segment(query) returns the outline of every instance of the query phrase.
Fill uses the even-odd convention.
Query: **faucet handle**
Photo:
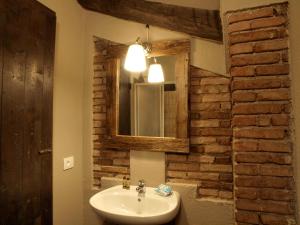
[[[138,186],[140,187],[144,187],[145,185],[145,181],[142,179],[138,181]]]

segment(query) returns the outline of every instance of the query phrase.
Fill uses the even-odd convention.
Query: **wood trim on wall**
[[[118,126],[117,115],[116,113],[118,109],[117,98],[119,90],[118,89],[118,71],[119,65],[120,60],[117,58],[107,59],[107,71],[109,76],[107,76],[107,97],[106,95],[107,103],[107,124],[108,122],[107,130],[107,134],[111,136],[116,136],[117,134]]]
[[[128,46],[119,44],[113,45],[109,45],[107,48],[105,57],[107,69],[107,104],[107,136],[103,141],[103,146],[106,148],[115,148],[122,149],[126,148],[136,150],[170,152],[189,152],[188,125],[188,71],[189,63],[190,41],[186,39],[182,40],[165,41],[153,42],[152,51],[150,57],[156,56],[171,55],[176,56],[176,78],[177,112],[177,116],[176,120],[177,126],[176,138],[164,137],[143,137],[118,135],[118,87],[118,81],[121,58],[125,57],[128,47]]]
[[[179,138],[187,138],[188,136],[188,82],[188,78],[189,70],[188,72],[189,60],[189,54],[187,53],[181,53],[177,55],[176,60],[175,68],[176,74],[175,73],[176,79],[176,90],[177,104],[176,125],[177,123],[176,130],[176,137]],[[182,75],[187,73],[187,76]],[[180,62],[184,62],[185,63],[180,63]]]
[[[127,150],[146,151],[171,152],[184,153],[188,153],[189,139],[185,138],[179,138],[157,137],[152,137],[132,136],[118,135],[116,136],[108,137],[103,140],[103,145],[107,148]]]
[[[151,42],[152,46],[152,50],[150,54],[149,53],[149,57],[157,57],[167,55],[177,55],[181,53],[188,53],[188,56],[191,49],[191,44],[189,39],[181,39],[179,40],[166,40]],[[125,57],[128,49],[128,46],[123,44],[113,44],[115,45],[111,45],[107,46],[106,51],[106,57],[109,58],[120,58]]]

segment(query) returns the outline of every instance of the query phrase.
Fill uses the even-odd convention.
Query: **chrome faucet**
[[[138,197],[144,197],[145,195],[146,189],[145,185],[145,181],[143,180],[139,180],[138,183],[138,188],[137,186],[136,190],[138,193]]]

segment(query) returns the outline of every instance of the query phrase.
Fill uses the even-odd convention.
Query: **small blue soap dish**
[[[163,184],[161,184],[156,188],[154,190],[158,195],[166,197],[172,194],[172,188],[170,186]]]

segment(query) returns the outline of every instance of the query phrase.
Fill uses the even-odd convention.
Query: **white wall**
[[[115,18],[84,10],[79,6],[75,0],[38,0],[57,13],[57,23],[56,46],[54,76],[54,112],[53,161],[54,225],[84,225],[82,207],[85,207],[85,222],[89,219],[96,224],[87,201],[91,193],[91,176],[92,154],[91,135],[92,125],[91,120],[92,102],[93,48],[93,35],[108,39],[117,42],[130,44],[139,36],[145,38],[146,33],[144,25]],[[192,59],[191,64],[221,74],[225,74],[225,64],[224,45],[219,44],[200,39],[192,38]],[[297,15],[300,9],[300,0],[290,0],[290,19],[291,60],[292,64],[291,71],[293,78],[293,94],[295,115],[300,115],[300,89],[296,87],[300,82],[300,77],[296,75],[300,74],[300,52],[299,33],[300,21]],[[282,1],[274,0],[221,0],[220,6],[222,13],[231,10],[268,4]],[[151,40],[186,38],[186,35],[154,27],[151,27]],[[198,7],[204,7],[214,9],[218,4],[218,0],[209,1],[205,0],[205,4],[197,0],[167,0],[168,3]],[[75,168],[66,172],[62,171],[62,158],[70,155],[75,155]],[[297,116],[295,123],[296,131],[300,131],[300,121]],[[300,146],[299,139],[300,132],[296,132],[296,146]],[[300,158],[297,148],[295,148],[296,156]],[[300,172],[296,178],[300,181]],[[299,163],[296,170],[300,171]],[[91,223],[84,224],[93,225]]]
[[[91,116],[92,108],[92,90],[93,64],[94,49],[93,36],[95,36],[119,43],[129,44],[136,40],[138,36],[145,40],[146,38],[146,29],[144,24],[127,21],[94,12],[86,11],[87,22],[86,39],[87,43],[86,74],[84,86],[85,87],[84,94],[84,143],[84,172],[85,174],[84,178],[85,190],[89,190],[91,185],[92,145],[91,130],[92,132],[92,120]],[[210,42],[201,39],[191,38],[192,45],[191,64],[220,74],[225,74],[225,69],[224,46],[221,44]],[[153,41],[157,40],[190,38],[186,35],[181,33],[170,31],[156,27],[150,26],[150,39]]]
[[[85,87],[85,109],[85,118],[90,118],[86,121],[91,121],[90,115],[91,105],[91,83],[93,47],[92,38],[93,35],[120,43],[124,43],[128,44],[133,42],[138,35],[145,39],[145,30],[144,25],[115,18],[91,12],[87,12],[87,31],[88,51],[87,74],[89,74],[89,79],[86,80]],[[226,74],[224,46],[219,44],[196,38],[192,38],[192,57],[191,64],[217,73]],[[300,95],[300,89],[295,87],[297,83],[300,83],[300,77],[294,75],[300,72],[299,68],[300,62],[299,51],[300,53],[299,34],[300,21],[297,17],[297,12],[299,12],[299,1],[295,0],[290,0],[291,8],[290,12],[291,56],[291,71],[293,78],[293,94],[295,115],[300,113],[300,100],[297,100]],[[221,15],[227,11],[253,7],[284,1],[280,0],[220,0],[220,5]],[[187,37],[183,34],[169,31],[151,26],[151,40],[168,39],[175,39]],[[196,1],[168,0],[167,3],[196,7],[203,8],[203,1]],[[85,148],[89,151],[89,155],[84,156],[88,158],[84,162],[90,161],[91,147],[90,139],[91,122],[85,128],[85,134],[89,134],[85,138]],[[84,172],[91,171],[91,163],[86,163]],[[298,131],[300,129],[300,122],[297,117],[295,126]],[[212,7],[213,10],[217,4],[214,0],[211,5],[208,4],[206,8]],[[91,184],[91,180],[87,179],[84,186],[88,188]],[[299,144],[298,132],[296,138],[297,147]],[[298,164],[296,170],[300,170],[300,166]],[[300,181],[300,173],[296,179]],[[167,2],[162,0],[156,0],[154,1]],[[86,191],[86,196],[90,195]],[[298,152],[295,147],[295,152]],[[298,159],[300,154],[297,154]],[[207,4],[209,1],[205,1]]]
[[[93,35],[119,43],[129,44],[135,41],[137,37],[141,37],[143,41],[146,40],[146,30],[145,25],[116,18],[98,13],[92,12],[87,11],[87,28],[88,48],[89,50],[93,49],[93,43],[89,40],[91,40]],[[192,43],[192,64],[200,67],[204,69],[210,70],[217,73],[224,74],[225,72],[224,47],[223,45],[215,42],[212,42],[198,38],[191,38]],[[150,40],[153,41],[158,40],[171,39],[190,38],[188,35],[182,33],[170,31],[168,30],[156,27],[150,26]]]
[[[93,40],[93,36],[95,36],[119,43],[129,44],[135,41],[138,36],[142,38],[142,40],[146,40],[146,29],[144,24],[137,23],[119,19],[109,16],[93,12],[86,11],[86,16],[87,22],[86,39],[87,43],[86,74],[84,81],[84,119],[84,152],[83,156],[84,180],[84,221],[86,225],[94,225],[99,224],[99,220],[95,215],[88,203],[89,197],[95,192],[91,190],[92,182],[92,132],[92,89],[93,67],[94,45]],[[197,38],[191,38],[192,45],[191,60],[191,64],[207,70],[222,74],[225,74],[225,68],[224,45]],[[151,41],[160,40],[190,38],[190,37],[182,33],[174,32],[151,26],[150,29],[150,37]],[[194,214],[187,217],[192,219],[197,220],[197,214]],[[231,205],[224,206],[231,211]],[[138,160],[133,160],[136,164]],[[159,157],[163,159],[165,157]],[[227,217],[225,223],[229,217]]]
[[[82,183],[82,140],[83,134],[82,130],[83,124],[83,118],[82,114],[83,104],[83,81],[85,61],[84,59],[85,51],[85,17],[84,10],[79,6],[75,0],[38,0],[51,9],[56,12],[57,17],[56,38],[55,58],[54,73],[54,86],[53,127],[53,193],[54,225],[83,225],[83,213],[82,202],[83,198]],[[75,165],[74,169],[63,172],[63,158],[71,155],[75,156]]]

